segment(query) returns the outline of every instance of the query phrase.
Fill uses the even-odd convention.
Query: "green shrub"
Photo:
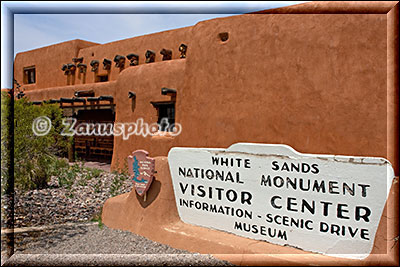
[[[101,190],[102,186],[102,180],[100,179],[98,179],[96,183],[94,185],[94,191],[95,193],[99,193],[103,190]]]
[[[101,174],[103,171],[98,169],[92,169],[90,170],[91,176],[91,178],[98,178]]]
[[[114,176],[113,180],[110,186],[109,191],[110,196],[113,197],[119,194],[121,192],[119,192],[125,180],[129,179],[129,175],[127,163],[125,160],[123,167],[121,168],[118,167],[116,170],[112,171],[112,173]],[[119,166],[119,163],[117,159],[116,164],[116,166]]]
[[[7,149],[9,142],[8,129],[9,131],[8,124],[8,116],[9,112],[8,107],[10,100],[10,98],[7,92],[3,91],[1,91],[1,182],[2,194],[4,193],[6,186],[8,174],[8,167],[7,169],[9,157]]]
[[[104,171],[94,168],[88,168],[86,167],[84,168],[85,172],[84,171],[83,175],[82,179],[88,180],[87,181],[92,179],[93,178],[98,178],[101,174]]]
[[[120,193],[119,191],[123,184],[123,182],[129,178],[129,177],[130,176],[125,173],[124,172],[120,173],[116,171],[111,172],[114,174],[114,178],[111,185],[110,184],[110,188],[109,192],[111,197],[113,197]]]
[[[14,111],[14,179],[16,187],[23,190],[38,189],[46,187],[50,177],[59,171],[60,166],[65,168],[65,163],[63,163],[56,157],[66,155],[68,146],[72,137],[66,137],[61,135],[62,127],[62,112],[57,104],[51,104],[33,105],[24,98],[19,100],[15,100]],[[46,116],[51,119],[52,126],[50,131],[47,135],[41,136],[37,136],[33,133],[32,126],[34,119],[41,116]],[[63,183],[70,184],[71,176],[61,178]]]
[[[85,186],[86,186],[88,181],[94,178],[98,178],[101,174],[103,171],[98,169],[85,167],[82,167],[81,170],[81,175],[78,185]]]

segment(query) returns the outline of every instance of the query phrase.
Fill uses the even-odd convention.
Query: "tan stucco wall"
[[[387,105],[387,64],[386,15],[376,14],[361,15],[355,14],[323,14],[257,15],[253,14],[202,22],[193,27],[191,53],[187,61],[184,89],[180,94],[183,133],[179,137],[179,143],[190,146],[215,147],[226,147],[237,142],[254,142],[287,144],[302,152],[387,157],[386,123]],[[223,43],[217,39],[218,32],[228,31],[230,35],[229,41]]]
[[[156,144],[155,139],[138,137],[134,144],[129,140],[116,156],[122,162],[132,149],[146,148],[153,156],[165,155],[171,146],[227,147],[236,142],[251,142],[287,144],[301,152],[367,156],[378,156],[388,158],[397,170],[397,161],[388,153],[387,124],[387,70],[386,15],[375,14],[361,15],[350,14],[338,15],[246,15],[197,23],[192,32],[191,54],[187,59],[184,75],[176,75],[185,81],[178,89],[176,120],[183,125],[182,134],[172,140],[163,139],[165,145]],[[159,96],[161,87],[169,87],[172,81],[159,83],[166,75],[170,80],[169,68],[160,71],[158,63],[139,74],[126,73],[117,85],[126,101],[127,87],[136,92],[138,97],[136,115],[150,123],[157,120],[155,111],[148,102]],[[218,33],[227,31],[231,36],[224,44],[218,38]],[[151,84],[147,81],[156,76]]]
[[[103,95],[110,95],[116,98],[115,87],[116,81],[110,81],[112,82],[107,82],[92,84],[76,85],[56,87],[52,87],[43,89],[39,89],[26,92],[26,97],[31,101],[38,101],[54,99],[60,99],[61,97],[70,98],[74,97],[74,92],[81,90],[93,90],[96,97]]]
[[[305,3],[278,8],[259,11],[252,13],[257,14],[323,14],[385,14],[389,12],[399,1],[314,1]]]
[[[147,50],[151,50],[155,52],[155,63],[162,61],[162,56],[160,52],[163,48],[172,50],[172,59],[178,59],[180,54],[178,49],[181,43],[188,45],[188,55],[190,52],[190,36],[191,26],[179,29],[167,31],[141,36],[108,43],[100,46],[94,46],[81,49],[78,57],[83,57],[84,59],[83,63],[87,64],[88,68],[87,72],[86,83],[94,83],[95,72],[91,72],[90,62],[93,60],[97,60],[100,62],[98,75],[102,75],[109,74],[109,80],[117,80],[121,70],[115,66],[113,59],[117,54],[120,55],[125,56],[131,53],[139,55],[139,64],[145,64],[145,54]],[[103,63],[104,57],[112,61],[111,71],[103,70]],[[130,68],[130,62],[127,58],[125,61],[125,69]],[[157,74],[153,77],[156,78]]]
[[[177,89],[176,120],[183,125],[182,135],[175,137],[148,137],[132,136],[126,141],[114,136],[114,150],[112,167],[122,167],[127,156],[134,150],[144,149],[150,152],[150,156],[166,156],[170,148],[176,146],[213,147],[227,147],[236,142],[253,142],[286,144],[303,153],[320,153],[362,156],[375,156],[389,158],[398,176],[398,2],[372,3],[320,2],[271,11],[267,14],[249,14],[200,22],[195,26],[79,49],[53,62],[50,83],[37,84],[26,89],[40,89],[27,92],[28,99],[37,100],[73,96],[74,91],[93,89],[96,95],[113,95],[116,104],[116,122],[136,122],[139,117],[149,124],[157,121],[157,114],[150,101],[166,101],[171,97],[161,95],[161,87]],[[398,265],[398,243],[395,239],[398,234],[398,177],[394,180],[385,211],[376,236],[374,253],[385,253],[372,255],[363,261],[337,259],[240,237],[227,233],[184,224],[177,215],[166,157],[157,157],[155,181],[147,195],[147,204],[137,197],[134,191],[107,200],[103,210],[103,222],[110,227],[129,230],[155,240],[181,248],[204,253],[214,253],[237,264],[264,264],[363,265]],[[139,53],[141,65],[127,68],[121,72],[112,65],[111,82],[94,84],[89,64],[90,60],[112,59],[117,54],[125,55],[129,53]],[[88,68],[86,85],[65,86],[66,78],[60,69],[62,64],[70,62],[75,55],[83,56]],[[55,55],[69,46],[64,43],[58,46],[22,53],[15,59],[16,73],[26,65],[36,64],[43,55]],[[161,62],[159,51],[163,48],[172,49],[174,60]],[[146,49],[156,51],[156,63],[143,64]],[[179,43],[188,43],[187,59],[177,59]],[[132,112],[128,91],[136,92],[136,109]],[[218,37],[219,32],[229,32],[228,42],[221,42]],[[32,54],[38,60],[31,61]]]
[[[179,100],[181,92],[186,90],[183,86],[183,79],[185,71],[186,60],[180,59],[173,60],[140,65],[136,67],[128,68],[121,73],[116,84],[117,89],[116,100],[117,104],[116,109],[116,122],[126,123],[137,122],[141,117],[145,123],[149,124],[157,122],[157,111],[149,101],[169,101],[171,96],[161,95],[161,87],[177,89],[176,119],[177,123],[184,114],[180,110],[181,101]],[[123,140],[123,136],[114,136],[114,143],[114,150],[112,167],[116,167],[117,163],[121,168],[128,157],[135,149],[131,148],[140,148],[151,152],[152,156],[166,155],[171,147],[180,145],[177,141],[177,137],[172,137],[162,136],[164,137],[151,136],[131,135],[128,140]],[[128,91],[136,92],[136,103],[134,111],[132,113],[132,100],[128,98]]]
[[[150,101],[170,100],[168,96],[161,96],[161,87],[177,88],[176,121],[182,124],[183,129],[181,135],[171,138],[133,136],[126,142],[120,137],[115,137],[112,167],[122,166],[128,154],[137,149],[149,150],[151,156],[165,156],[172,146],[216,147],[227,147],[236,142],[252,142],[286,144],[303,153],[332,154],[385,157],[390,160],[398,176],[398,83],[396,53],[396,17],[392,11],[386,14],[395,3],[391,2],[379,3],[349,3],[350,9],[347,15],[344,2],[326,4],[341,14],[310,14],[322,9],[324,13],[330,13],[322,3],[308,3],[298,6],[299,15],[289,6],[287,14],[248,14],[204,21],[190,27],[148,35],[80,49],[78,54],[88,66],[86,85],[66,86],[51,94],[64,97],[73,97],[73,91],[82,88],[107,88],[108,84],[116,84],[103,92],[115,90],[116,122],[135,122],[142,117],[146,123],[157,122],[157,114]],[[120,73],[113,62],[110,79],[116,83],[93,83],[94,74],[90,70],[89,62],[93,59],[100,60],[99,75],[102,71],[102,58],[112,59],[117,54],[125,55],[132,52],[140,55],[140,65],[126,68]],[[144,54],[147,49],[155,50],[157,62],[144,65]],[[173,49],[173,60],[162,62],[159,52],[162,48]],[[187,59],[178,59],[178,47],[182,43],[188,44]],[[72,61],[70,55],[66,61],[54,64],[54,69],[66,85],[66,78],[60,68],[61,64]],[[132,113],[128,90],[136,93],[136,110]],[[222,32],[229,32],[229,39],[223,43],[217,35]],[[26,61],[29,54],[21,54],[18,62]],[[32,94],[28,95],[34,100],[40,100],[40,96]],[[355,14],[358,6],[362,14]],[[284,13],[284,9],[280,9],[275,13]]]
[[[17,54],[14,61],[14,77],[20,85],[27,90],[31,90],[52,87],[62,86],[66,85],[66,77],[61,69],[63,64],[72,62],[72,58],[77,56],[79,50],[85,47],[96,45],[96,43],[79,40],[78,39],[44,47],[26,52],[22,52]],[[30,66],[35,66],[36,70],[36,83],[32,84],[24,84],[23,75],[23,69]]]

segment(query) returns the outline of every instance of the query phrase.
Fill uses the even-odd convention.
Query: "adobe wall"
[[[155,52],[155,62],[150,64],[153,64],[162,61],[162,56],[160,52],[163,48],[172,50],[172,59],[178,59],[180,54],[178,48],[183,43],[189,46],[188,53],[190,53],[190,32],[192,27],[186,27],[173,30],[156,33],[108,43],[98,46],[88,47],[80,50],[78,57],[84,57],[83,63],[87,64],[88,68],[87,72],[86,83],[95,83],[95,73],[91,71],[90,62],[93,60],[97,60],[100,62],[98,74],[99,75],[109,74],[109,80],[116,80],[121,70],[115,66],[113,59],[118,54],[126,57],[127,54],[133,53],[139,55],[139,64],[145,64],[145,54],[147,50],[151,50]],[[110,71],[104,70],[102,62],[106,58],[112,61],[112,66]],[[125,62],[125,69],[129,68],[130,61],[126,59]],[[68,62],[72,61],[70,58]]]
[[[112,95],[116,104],[116,122],[135,122],[141,117],[145,123],[157,122],[157,112],[149,101],[168,101],[171,97],[161,95],[161,87],[177,89],[176,122],[182,123],[182,133],[175,137],[145,137],[133,135],[127,141],[120,136],[114,136],[112,168],[122,167],[128,155],[137,148],[149,151],[151,157],[157,157],[155,180],[148,193],[146,203],[133,191],[110,199],[104,205],[102,217],[105,224],[113,228],[128,230],[174,247],[204,253],[214,253],[236,264],[274,264],[365,265],[398,263],[398,245],[393,238],[398,234],[398,178],[395,178],[376,237],[374,252],[388,252],[381,254],[373,254],[364,261],[342,260],[236,236],[224,232],[188,225],[181,222],[177,214],[166,155],[172,146],[227,148],[236,142],[269,143],[286,144],[303,153],[332,154],[384,157],[390,160],[398,177],[398,6],[386,14],[389,4],[385,3],[385,10],[373,11],[377,14],[360,14],[372,11],[370,6],[358,14],[347,14],[340,8],[335,10],[340,14],[307,14],[318,12],[322,4],[310,3],[309,8],[297,15],[295,9],[289,9],[289,14],[249,14],[205,21],[191,27],[128,39],[81,49],[77,55],[72,53],[53,64],[55,85],[41,85],[31,86],[26,94],[31,101],[73,96],[74,91],[93,89],[96,95]],[[88,64],[86,83],[66,86],[66,78],[60,69],[62,64],[70,62],[74,56],[84,57],[85,65],[95,58],[100,61],[99,74],[102,74],[102,58],[113,59],[116,54],[125,55],[129,53],[140,54],[140,65],[126,68],[121,72],[112,64],[110,82],[95,83]],[[16,69],[33,63],[27,59],[34,50],[16,58]],[[144,64],[144,54],[147,49],[156,51],[156,63]],[[159,52],[162,48],[173,49],[173,60],[162,61]],[[178,46],[182,43],[188,44],[187,59],[178,59]],[[230,38],[223,43],[217,35],[227,31]],[[136,94],[135,109],[128,95],[130,91]],[[340,6],[344,3],[330,4]]]
[[[18,53],[15,58],[14,63],[14,79],[16,79],[27,91],[37,89],[52,87],[62,86],[66,85],[66,77],[61,69],[63,62],[67,63],[72,62],[72,58],[77,56],[80,49],[90,46],[98,45],[95,43],[76,39],[69,41],[25,52]],[[23,73],[23,68],[35,65],[36,71],[36,83],[32,84],[24,84]]]
[[[398,173],[397,158],[387,153],[387,148],[392,146],[394,142],[388,142],[387,107],[387,75],[387,14],[251,14],[199,22],[192,30],[191,56],[187,58],[183,90],[178,92],[181,116],[178,122],[182,123],[184,129],[177,142],[182,146],[209,147],[227,147],[236,142],[252,142],[286,144],[304,153],[318,153],[385,157],[389,159]],[[225,42],[220,41],[217,34],[221,32],[229,32],[229,40]],[[393,117],[388,123],[397,124]]]
[[[191,27],[185,27],[183,28],[151,34],[122,40],[99,45],[95,43],[79,40],[75,40],[45,47],[26,52],[18,53],[15,59],[14,70],[14,78],[27,90],[41,89],[50,87],[67,86],[67,77],[61,69],[63,64],[72,63],[72,58],[77,57],[83,57],[83,64],[87,65],[86,77],[83,80],[83,75],[76,69],[75,76],[71,76],[70,84],[75,85],[95,83],[95,76],[108,74],[110,82],[117,79],[121,71],[130,67],[129,65],[130,61],[126,59],[125,64],[125,68],[116,68],[113,60],[116,54],[124,56],[133,53],[139,55],[139,64],[145,64],[145,54],[147,50],[153,50],[155,53],[155,63],[162,61],[162,56],[159,51],[164,48],[172,50],[172,59],[178,59],[180,54],[178,48],[183,43],[190,46],[190,35]],[[23,84],[23,68],[33,65],[36,67],[36,84]],[[90,64],[91,60],[98,60],[100,63],[97,73],[92,72]],[[104,70],[102,62],[106,58],[112,61],[111,70]]]
[[[117,102],[125,106],[127,91],[132,90],[137,94],[138,105],[133,117],[126,109],[121,115],[121,105],[117,111],[117,118],[131,118],[134,123],[138,117],[143,117],[145,122],[151,123],[157,121],[156,111],[149,103],[159,96],[161,87],[177,88],[176,122],[183,124],[182,134],[173,138],[135,137],[135,141],[117,141],[113,164],[123,162],[132,150],[139,149],[148,150],[152,156],[166,155],[172,146],[215,147],[225,148],[236,142],[253,142],[287,144],[304,153],[318,153],[383,157],[389,159],[398,175],[398,152],[396,153],[395,138],[389,138],[396,123],[396,116],[387,119],[388,110],[387,61],[386,14],[321,14],[261,15],[251,14],[201,22],[194,26],[191,32],[192,39],[185,69],[177,72],[183,83],[173,82],[173,75],[168,75],[169,68],[158,68],[160,63],[143,67],[140,72],[129,72],[120,76],[117,86],[122,95]],[[223,43],[217,35],[221,32],[229,32],[229,40]],[[160,82],[167,76],[172,81]],[[389,113],[395,115],[395,108]],[[161,99],[168,100],[165,95]]]
[[[117,92],[115,100],[117,104],[116,107],[116,123],[135,123],[141,118],[146,124],[156,123],[158,118],[156,109],[151,105],[150,101],[169,101],[171,96],[161,95],[161,88],[164,87],[175,89],[178,91],[177,97],[175,118],[177,122],[184,115],[181,111],[181,105],[184,100],[180,97],[181,92],[188,90],[182,85],[184,80],[186,59],[176,59],[173,60],[144,64],[126,69],[120,75],[116,83]],[[122,167],[126,160],[127,156],[137,149],[143,149],[149,151],[151,156],[163,156],[167,155],[170,148],[174,146],[179,146],[183,143],[179,143],[177,137],[165,136],[153,136],[131,135],[128,140],[124,140],[122,136],[114,136],[114,148],[112,164],[112,168],[118,167]],[[135,108],[132,110],[132,99],[128,98],[128,91],[136,93]],[[191,129],[183,129],[188,131],[189,134]]]
[[[277,8],[253,12],[253,14],[386,14],[397,4],[396,1],[314,1],[310,2],[278,8]]]
[[[104,95],[110,95],[116,98],[115,87],[116,81],[110,81],[112,82],[107,82],[92,84],[76,85],[53,87],[42,89],[38,89],[26,92],[26,97],[31,101],[38,101],[54,99],[59,99],[62,97],[66,98],[70,98],[74,97],[74,92],[81,90],[93,90],[96,97]]]
[[[28,96],[33,100],[41,100],[41,95],[61,97],[72,97],[73,91],[85,88],[105,88],[95,96],[106,94],[115,96],[116,110],[116,122],[135,122],[141,117],[147,124],[157,122],[157,113],[150,101],[168,101],[170,96],[161,96],[161,87],[177,89],[176,122],[183,124],[182,133],[176,137],[150,137],[132,136],[126,141],[119,137],[115,137],[112,167],[122,167],[127,155],[137,149],[145,149],[153,156],[165,156],[172,146],[228,148],[233,143],[242,142],[286,144],[303,153],[332,154],[384,157],[390,160],[398,176],[398,81],[395,56],[397,50],[394,12],[377,14],[391,9],[395,3],[383,3],[384,10],[376,3],[348,3],[351,8],[348,15],[340,8],[344,4],[339,2],[329,6],[337,5],[336,11],[344,14],[316,14],[321,7],[322,3],[309,3],[299,6],[299,15],[291,6],[287,12],[293,14],[249,14],[203,21],[194,26],[83,48],[77,54],[88,66],[85,85],[81,85],[78,79],[73,86],[66,86],[66,77],[60,68],[63,63],[72,62],[73,53],[58,60],[45,75],[56,77],[53,82],[59,85]],[[116,82],[94,83],[94,73],[90,71],[89,63],[93,58],[100,61],[99,74],[106,74],[101,65],[104,58],[113,59],[116,54],[125,55],[131,53],[140,54],[140,66],[126,67],[122,72],[112,63],[110,78]],[[16,59],[16,71],[26,65],[33,64],[28,53],[36,54],[35,58],[40,58],[41,53],[55,54],[68,43],[56,45],[24,53]],[[156,63],[144,64],[144,52],[149,49],[156,51]],[[171,49],[173,53],[173,61],[162,61],[159,52],[162,48]],[[187,59],[179,59],[178,47],[182,42],[188,45]],[[132,101],[128,97],[129,91],[136,93],[136,109],[132,112]],[[223,43],[218,35],[224,32],[229,33],[229,39]],[[369,10],[373,14],[352,14],[359,7],[365,13]],[[38,84],[26,86],[30,89],[43,87],[38,76]],[[275,13],[285,13],[284,9],[278,9]],[[48,89],[59,92],[46,93]],[[320,11],[328,13],[329,9]]]

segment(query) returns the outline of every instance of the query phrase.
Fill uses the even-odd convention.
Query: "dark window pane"
[[[26,67],[28,68],[24,68],[24,83],[28,84],[32,84],[36,82],[36,74],[35,67]]]
[[[161,105],[157,105],[158,111],[158,119],[157,123],[159,124],[159,130],[162,131],[172,131],[171,127],[171,124],[174,124],[175,120],[175,105],[173,104],[159,104]]]

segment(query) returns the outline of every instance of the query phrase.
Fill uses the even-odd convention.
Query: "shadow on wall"
[[[161,189],[161,182],[157,180],[154,179],[151,185],[151,186],[147,192],[146,201],[143,200],[145,199],[137,194],[136,193],[135,189],[133,188],[130,194],[135,194],[137,199],[140,204],[142,208],[145,208],[152,204],[159,194]]]

